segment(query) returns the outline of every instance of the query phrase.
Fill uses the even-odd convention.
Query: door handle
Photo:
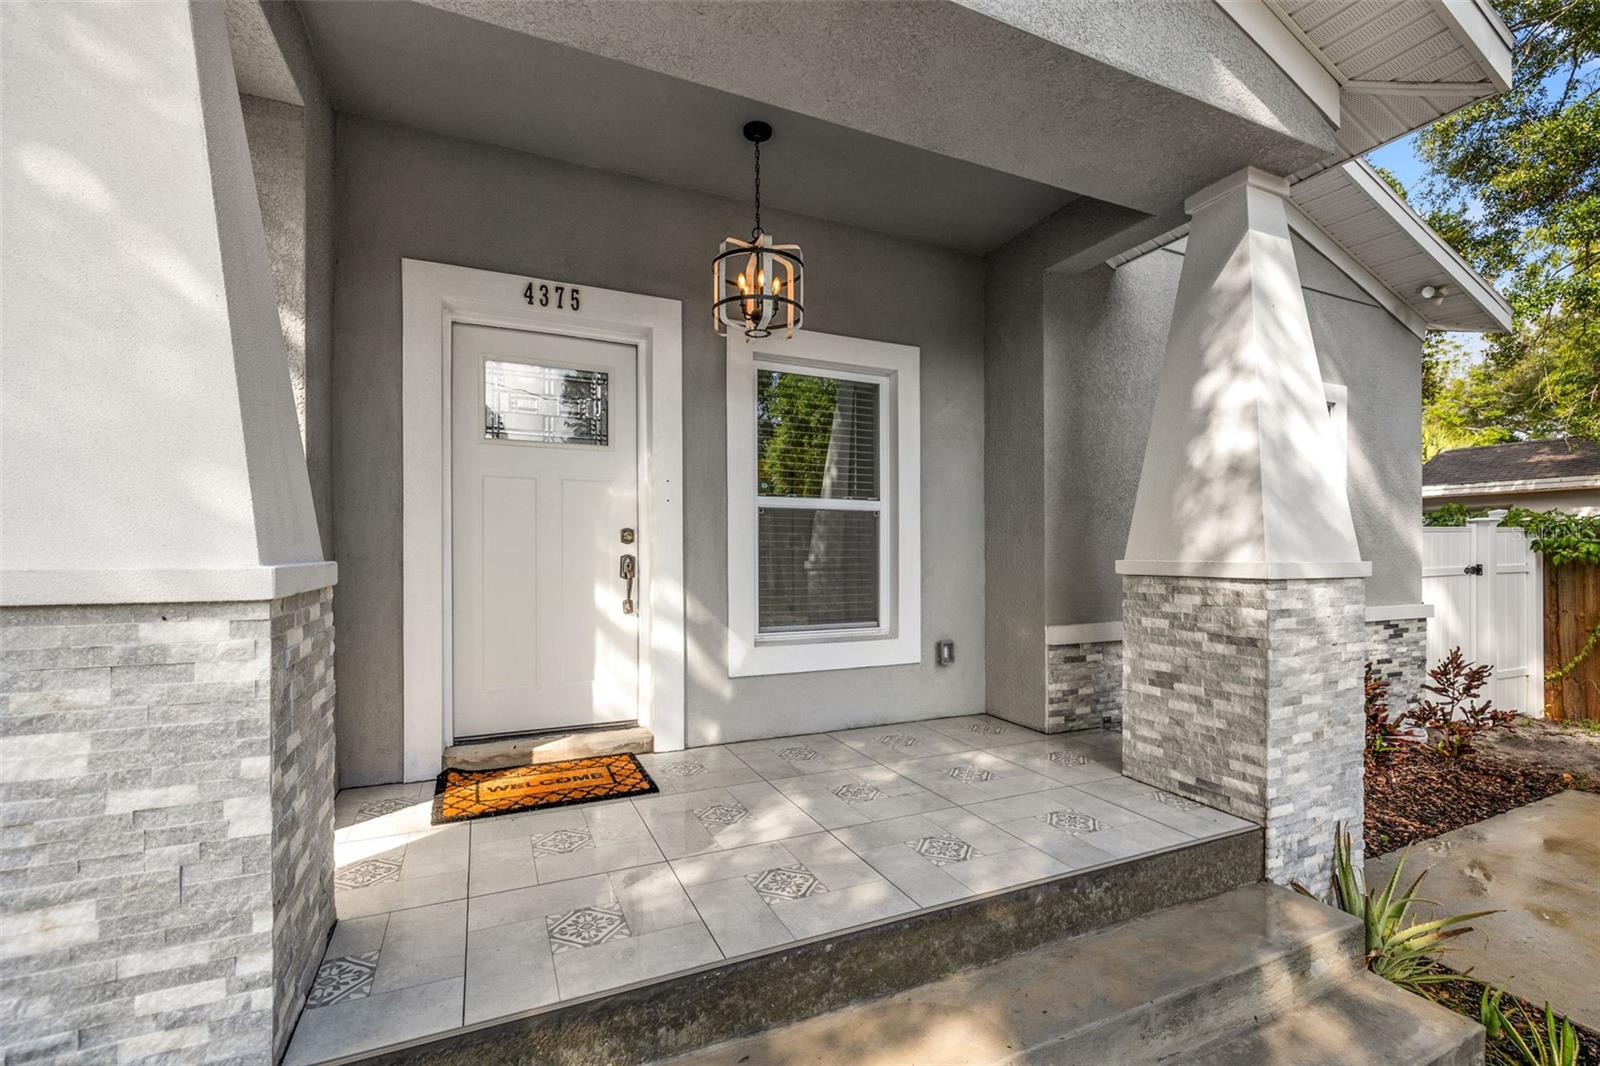
[[[626,589],[623,604],[623,614],[634,614],[633,588],[636,572],[636,557],[632,554],[622,554],[620,561],[619,576],[626,580]]]

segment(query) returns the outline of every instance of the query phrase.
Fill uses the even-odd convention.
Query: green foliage
[[[1556,510],[1536,511],[1523,508],[1511,508],[1500,524],[1522,528],[1528,535],[1530,548],[1543,555],[1550,565],[1559,566],[1572,563],[1600,564],[1600,515],[1582,516]]]
[[[1487,512],[1481,509],[1474,510],[1458,502],[1445,503],[1433,511],[1425,512],[1423,516],[1423,524],[1428,527],[1457,527],[1464,526],[1470,518],[1481,517]]]
[[[1485,986],[1480,1005],[1480,1019],[1487,1032],[1487,1045],[1490,1061],[1515,1066],[1577,1066],[1579,1046],[1576,1030],[1569,1020],[1557,1019],[1548,1001],[1544,1005],[1542,1026],[1521,1002],[1513,1001],[1513,1010],[1507,1013],[1501,1005],[1504,995],[1503,989],[1491,989]]]
[[[1600,643],[1600,622],[1597,622],[1583,646],[1579,650],[1564,666],[1546,673],[1545,680],[1549,682],[1560,681],[1572,673]]]
[[[1457,646],[1428,672],[1430,683],[1423,686],[1423,690],[1440,698],[1422,700],[1418,707],[1404,715],[1404,721],[1424,729],[1437,750],[1448,758],[1460,758],[1472,750],[1473,742],[1479,734],[1494,728],[1514,728],[1516,711],[1494,709],[1490,700],[1477,699],[1493,672],[1492,666],[1467,661]]]
[[[1495,6],[1516,39],[1516,68],[1510,92],[1472,104],[1434,123],[1419,135],[1418,150],[1431,175],[1416,196],[1434,226],[1482,273],[1498,280],[1514,308],[1513,332],[1490,338],[1482,362],[1467,366],[1444,340],[1432,342],[1434,383],[1425,385],[1425,449],[1567,435],[1600,439],[1600,208],[1600,0],[1498,0]]]
[[[1334,862],[1334,905],[1362,921],[1365,930],[1366,964],[1369,970],[1412,992],[1427,995],[1430,986],[1454,980],[1456,976],[1432,964],[1428,956],[1443,951],[1450,940],[1472,930],[1464,923],[1496,912],[1486,911],[1442,917],[1419,923],[1410,922],[1411,907],[1421,901],[1416,894],[1425,873],[1418,876],[1404,892],[1397,892],[1406,856],[1402,853],[1385,887],[1376,891],[1366,888],[1362,872],[1352,861],[1350,835],[1341,827],[1336,830]],[[1307,896],[1313,895],[1297,882],[1293,887]]]
[[[1574,563],[1600,565],[1600,515],[1578,515],[1556,510],[1539,511],[1517,507],[1509,508],[1499,526],[1521,528],[1527,533],[1530,548],[1544,556],[1549,565],[1560,566]],[[1488,510],[1481,508],[1472,509],[1453,501],[1423,514],[1423,525],[1429,527],[1457,527],[1465,525],[1469,519],[1487,516]]]
[[[761,371],[757,382],[758,478],[760,495],[816,498],[820,495],[837,402],[837,380],[818,376]]]

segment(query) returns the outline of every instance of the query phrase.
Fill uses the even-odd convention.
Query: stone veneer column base
[[[1375,673],[1391,682],[1389,702],[1392,711],[1398,712],[1407,707],[1416,707],[1422,696],[1422,687],[1427,681],[1427,618],[1409,618],[1366,622],[1367,661],[1373,662]]]
[[[1296,880],[1319,894],[1329,888],[1335,827],[1342,824],[1351,833],[1356,863],[1362,858],[1362,666],[1366,652],[1363,579],[1254,580],[1140,575],[1124,577],[1124,625],[1123,762],[1126,775],[1259,823],[1265,830],[1264,875],[1278,884]]]
[[[323,589],[272,601],[198,604],[17,607],[0,610],[0,808],[8,873],[0,887],[0,968],[10,1009],[0,1037],[0,1059],[73,1063],[147,1060],[273,1062],[284,1047],[334,921],[332,816],[334,785],[332,589]]]
[[[1046,668],[1047,711],[1045,733],[1053,733],[1119,727],[1122,716],[1122,646],[1120,641],[1106,641],[1048,645]]]

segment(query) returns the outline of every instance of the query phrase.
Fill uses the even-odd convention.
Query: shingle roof
[[[1441,452],[1422,466],[1424,486],[1467,484],[1572,477],[1600,476],[1600,445],[1586,441],[1556,439],[1457,449]]]

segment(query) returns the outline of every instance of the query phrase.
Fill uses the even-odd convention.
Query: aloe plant
[[[1504,990],[1485,987],[1480,1004],[1480,1019],[1487,1031],[1489,1049],[1497,1060],[1521,1066],[1577,1066],[1579,1048],[1577,1034],[1571,1022],[1563,1018],[1558,1021],[1548,1001],[1544,1006],[1542,1027],[1521,1002],[1515,1002],[1513,1011],[1508,1013],[1501,1006]]]
[[[1429,986],[1456,980],[1459,975],[1439,970],[1430,957],[1443,951],[1448,941],[1472,930],[1464,923],[1496,912],[1486,911],[1440,917],[1426,922],[1409,922],[1411,909],[1418,903],[1432,902],[1418,898],[1417,891],[1427,871],[1420,875],[1403,892],[1398,890],[1406,855],[1402,853],[1386,885],[1380,891],[1366,888],[1363,875],[1353,861],[1350,834],[1341,827],[1336,830],[1333,885],[1335,905],[1362,921],[1365,931],[1366,965],[1369,970],[1412,992],[1428,995]],[[1315,898],[1302,884],[1293,884],[1302,893]]]

